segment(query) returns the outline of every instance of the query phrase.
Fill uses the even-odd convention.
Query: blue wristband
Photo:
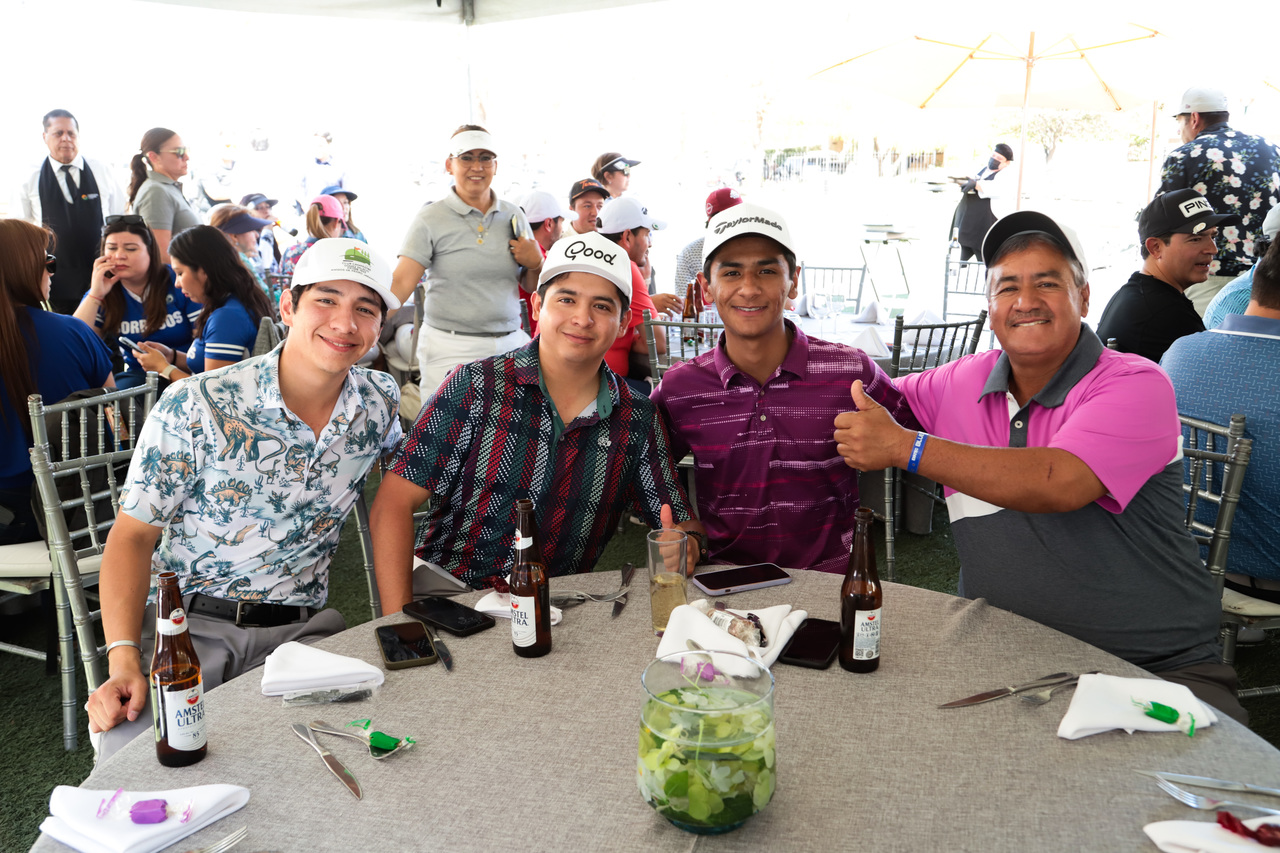
[[[913,473],[917,472],[925,444],[929,436],[924,431],[919,431],[916,436],[907,467],[907,471]]]

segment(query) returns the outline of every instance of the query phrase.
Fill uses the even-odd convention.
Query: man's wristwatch
[[[699,554],[697,563],[702,564],[706,562],[709,554],[707,546],[706,535],[698,531],[688,531],[688,536],[696,540],[698,544]]]

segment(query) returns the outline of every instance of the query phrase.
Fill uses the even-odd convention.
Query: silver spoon
[[[359,741],[369,748],[370,755],[376,760],[382,760],[402,750],[410,747],[416,742],[411,739],[403,738],[394,748],[388,749],[374,746],[371,742],[367,733],[356,729],[334,727],[321,720],[313,720],[307,727],[313,732],[322,733],[351,738]]]

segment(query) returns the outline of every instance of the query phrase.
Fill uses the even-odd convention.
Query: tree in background
[[[1038,110],[1027,113],[1027,141],[1043,149],[1046,164],[1054,158],[1059,141],[1069,138],[1105,139],[1114,137],[1114,129],[1099,114],[1065,109],[1061,110]],[[997,124],[996,136],[1009,139],[1012,145],[1021,133],[1021,113]]]

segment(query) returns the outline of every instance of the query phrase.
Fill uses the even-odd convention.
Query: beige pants
[[[478,336],[456,335],[424,324],[418,336],[418,362],[421,378],[420,384],[423,403],[432,395],[452,370],[458,366],[508,352],[526,344],[532,339],[521,329],[499,338]]]

